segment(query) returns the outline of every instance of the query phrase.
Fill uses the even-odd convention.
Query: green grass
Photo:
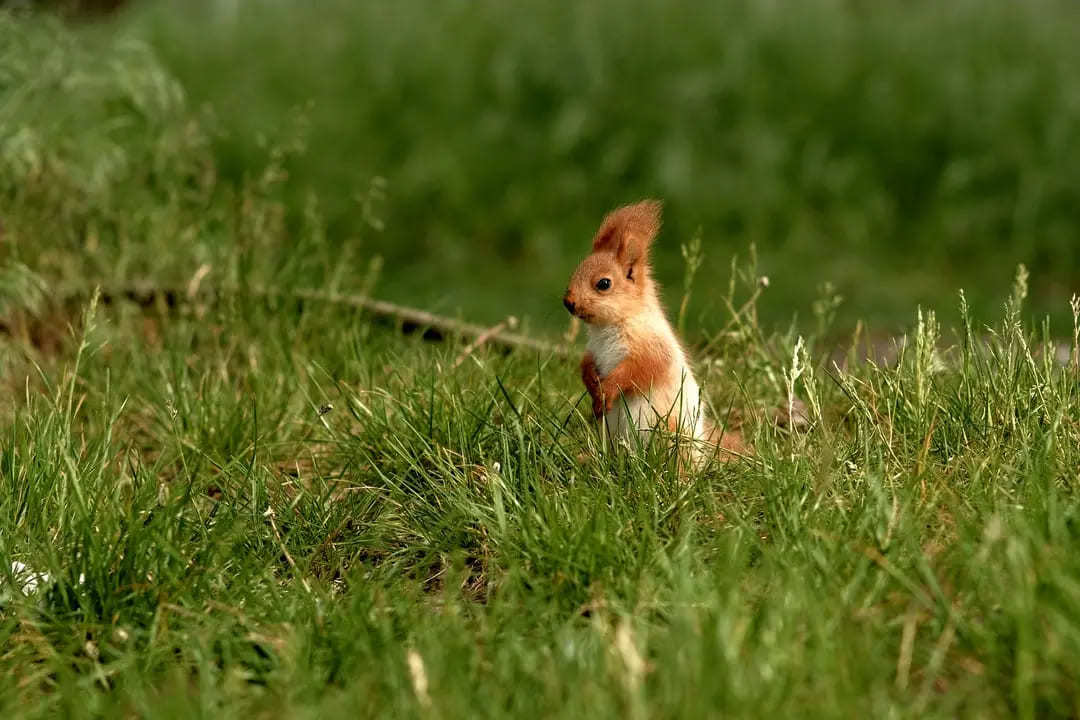
[[[13,394],[0,447],[0,557],[49,573],[54,582],[24,598],[7,582],[0,624],[0,705],[21,715],[172,714],[445,715],[724,715],[1069,716],[1078,710],[1076,659],[1080,646],[1075,469],[1080,463],[1076,371],[1029,355],[1034,340],[1011,314],[988,343],[970,338],[950,353],[937,353],[927,321],[896,369],[859,366],[848,373],[796,380],[795,391],[823,409],[808,432],[790,435],[751,411],[746,419],[756,456],[679,479],[675,460],[659,445],[636,457],[606,455],[574,405],[580,394],[573,368],[562,359],[486,352],[450,371],[460,347],[397,337],[353,313],[240,300],[195,315],[92,311],[58,356],[44,359],[25,396]],[[783,405],[785,363],[791,338],[745,339],[705,372],[715,405]],[[415,652],[428,682],[422,693],[408,663]],[[147,317],[159,325],[157,340],[145,338]]]
[[[42,21],[0,16],[0,388],[0,710],[10,717],[189,716],[932,717],[1071,717],[1080,713],[1080,518],[1080,412],[1075,320],[1062,300],[1063,323],[1032,322],[1026,296],[1035,276],[982,288],[1006,309],[986,328],[951,291],[936,309],[959,319],[948,332],[909,298],[906,342],[895,363],[832,366],[835,308],[827,297],[786,307],[804,320],[776,332],[756,300],[768,257],[696,276],[688,325],[698,339],[695,357],[715,417],[740,417],[754,455],[681,476],[672,451],[659,442],[633,455],[605,452],[587,418],[574,363],[560,357],[482,349],[454,368],[465,343],[423,341],[339,304],[288,301],[289,288],[390,288],[407,271],[388,252],[382,277],[368,251],[398,232],[388,212],[384,231],[357,225],[358,245],[340,246],[330,207],[289,164],[308,162],[289,134],[238,160],[217,145],[212,115],[193,109],[182,85],[147,47]],[[177,304],[89,301],[97,284],[106,288],[160,286],[182,291]],[[793,433],[771,419],[794,395],[806,402],[809,424]],[[8,571],[16,561],[47,576],[28,594]],[[455,308],[485,292],[472,277],[454,277]],[[519,287],[499,286],[507,307],[543,283],[536,277]],[[287,294],[270,301],[247,291],[267,284]],[[695,321],[709,301],[722,310],[707,324]],[[690,239],[675,223],[666,239]],[[1056,361],[1061,337],[1071,357]]]

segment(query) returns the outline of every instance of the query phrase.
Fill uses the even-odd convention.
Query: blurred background
[[[981,320],[996,319],[1019,262],[1031,269],[1031,312],[1052,314],[1058,335],[1072,330],[1067,301],[1080,283],[1080,3],[1061,1],[670,0],[366,2],[351,0],[242,0],[9,2],[0,70],[0,182],[9,210],[8,254],[57,284],[101,276],[121,280],[185,278],[230,243],[248,242],[250,266],[279,243],[324,253],[338,268],[305,276],[302,256],[260,270],[285,284],[329,283],[346,292],[373,286],[380,297],[487,323],[518,314],[538,333],[565,329],[560,293],[607,209],[648,196],[666,200],[666,216],[655,262],[671,308],[679,305],[685,268],[680,246],[699,234],[706,258],[695,282],[689,325],[698,333],[720,325],[732,257],[757,252],[760,273],[771,278],[760,309],[775,324],[805,317],[823,296],[843,296],[836,327],[843,330],[861,319],[885,333],[912,322],[917,304],[954,317],[961,287]],[[276,212],[242,227],[225,217],[261,187],[275,199]],[[62,14],[62,21],[23,17],[43,5]],[[29,246],[79,249],[76,262]]]

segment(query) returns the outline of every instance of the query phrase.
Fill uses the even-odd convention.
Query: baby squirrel
[[[573,274],[562,303],[569,312],[587,323],[588,343],[581,365],[582,379],[591,396],[594,419],[604,419],[612,440],[631,441],[634,432],[647,433],[659,426],[693,440],[696,456],[701,457],[704,442],[728,450],[741,450],[739,435],[718,432],[704,416],[699,387],[680,342],[666,317],[649,264],[649,249],[661,226],[661,202],[646,200],[613,210],[604,219],[593,240],[591,254],[584,259]]]

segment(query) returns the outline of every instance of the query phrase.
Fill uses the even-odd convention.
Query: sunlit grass
[[[452,370],[460,345],[433,344],[373,329],[361,315],[240,300],[193,317],[149,314],[162,324],[153,347],[143,335],[144,318],[119,319],[100,308],[79,322],[63,354],[42,358],[28,396],[10,399],[1,446],[0,557],[49,576],[24,598],[15,577],[5,577],[2,615],[4,704],[27,714],[179,711],[342,714],[663,714],[980,716],[1067,715],[1076,710],[1077,592],[1075,469],[1078,465],[1077,366],[1060,364],[1020,322],[1017,304],[995,332],[943,350],[925,314],[896,366],[823,367],[818,357],[793,386],[812,408],[809,427],[792,434],[756,410],[784,402],[766,378],[792,376],[791,366],[725,350],[712,358],[732,375],[709,374],[712,405],[739,409],[754,455],[686,476],[662,442],[635,456],[606,452],[585,418],[572,410],[580,395],[573,367],[561,358],[482,351]],[[768,336],[761,356],[791,357],[790,337]]]

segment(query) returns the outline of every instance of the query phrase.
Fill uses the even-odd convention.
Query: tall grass
[[[330,309],[240,301],[207,308],[201,318],[149,313],[161,326],[157,343],[142,337],[146,317],[88,316],[67,355],[45,359],[40,387],[15,400],[0,443],[0,557],[49,576],[24,598],[14,577],[4,579],[0,702],[20,714],[181,713],[488,715],[736,715],[1066,716],[1076,711],[1077,595],[1075,468],[1078,462],[1076,367],[1059,365],[1012,309],[996,334],[941,351],[925,314],[896,366],[857,365],[823,372],[818,358],[801,355],[818,372],[792,380],[797,393],[821,406],[808,431],[780,429],[762,409],[782,403],[792,339],[774,335],[749,341],[761,352],[711,355],[708,394],[719,415],[734,403],[753,446],[753,456],[685,477],[663,443],[634,456],[607,453],[574,403],[581,397],[573,368],[556,358],[481,352],[453,371],[459,348],[400,338]]]
[[[837,289],[798,306],[809,319],[776,332],[758,307],[771,269],[754,255],[735,263],[695,357],[712,413],[742,427],[753,449],[747,457],[682,474],[673,449],[659,441],[634,454],[608,452],[588,420],[575,370],[564,358],[483,348],[463,358],[463,343],[407,337],[335,304],[250,297],[244,284],[343,286],[369,274],[363,253],[342,254],[327,227],[330,208],[288,176],[288,133],[235,178],[221,171],[209,116],[195,111],[146,48],[85,38],[59,26],[1,18],[0,137],[5,239],[0,271],[0,709],[13,717],[178,716],[675,716],[1070,717],[1079,712],[1080,607],[1076,473],[1080,460],[1076,342],[1062,350],[1054,338],[1080,335],[1075,325],[1032,325],[1026,303],[1035,279],[1024,270],[998,292],[1005,312],[987,329],[958,297],[957,328],[946,331],[943,306],[911,311],[895,361],[829,363]],[[76,308],[60,297],[94,283],[179,285],[178,301],[142,306],[98,297]],[[185,291],[198,278],[233,290],[212,295]],[[705,269],[687,275],[684,291],[705,294]]]

